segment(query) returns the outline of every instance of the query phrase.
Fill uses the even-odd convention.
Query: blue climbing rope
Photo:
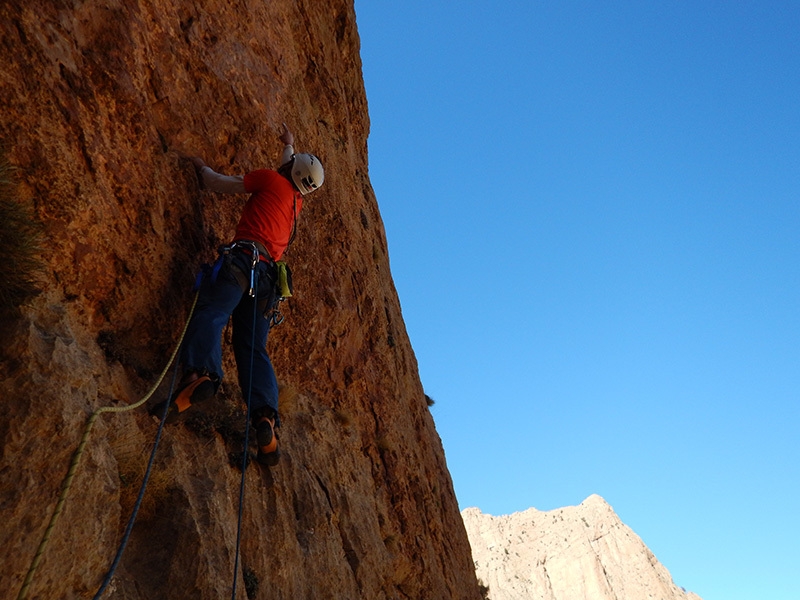
[[[161,418],[154,443],[140,489],[129,520],[114,559],[99,589],[92,600],[99,600],[110,583],[120,561],[132,531],[133,526],[137,517],[151,473],[155,458],[171,403],[180,364],[176,361],[166,402],[164,412]]]
[[[35,554],[16,600],[25,600],[28,596],[39,564],[48,545],[51,535],[62,512],[76,473],[95,422],[100,415],[106,413],[117,413],[130,411],[141,406],[153,395],[164,379],[170,367],[175,359],[182,344],[190,321],[195,309],[199,294],[199,289],[194,298],[190,310],[177,344],[164,369],[148,392],[136,403],[129,405],[100,407],[92,413],[86,425],[78,447],[73,456],[70,466],[63,482],[58,501]]]
[[[239,565],[239,558],[241,539],[241,529],[243,517],[244,495],[245,490],[246,472],[248,461],[252,387],[253,383],[253,368],[254,364],[256,323],[258,312],[257,277],[251,272],[251,290],[253,305],[253,311],[250,360],[248,389],[245,395],[246,401],[245,433],[244,437],[239,500],[236,543],[231,600],[236,600],[237,582],[237,576]]]

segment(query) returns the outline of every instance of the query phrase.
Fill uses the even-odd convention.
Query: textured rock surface
[[[238,597],[269,598],[479,598],[469,548],[440,443],[423,392],[390,273],[384,231],[367,172],[368,120],[353,2],[272,1],[232,0],[6,0],[0,4],[0,136],[17,171],[19,197],[32,203],[48,234],[42,294],[24,311],[23,319],[2,325],[0,505],[2,509],[0,590],[16,596],[58,497],[60,485],[89,415],[100,405],[134,403],[149,388],[169,356],[188,311],[195,269],[231,236],[243,197],[218,197],[199,190],[193,170],[180,156],[197,153],[222,172],[231,174],[276,164],[282,148],[277,138],[284,120],[294,129],[297,149],[317,152],[326,166],[326,186],[307,200],[290,256],[297,292],[284,311],[288,320],[271,335],[270,348],[282,388],[284,460],[273,470],[248,469]],[[230,354],[226,352],[227,377],[218,400],[208,413],[167,429],[143,511],[107,597],[127,600],[229,597],[233,574],[239,478],[228,457],[239,450],[243,417]],[[116,550],[157,427],[142,410],[99,418],[69,497],[31,588],[31,598],[84,598],[94,594]],[[165,397],[166,382],[153,401]]]
[[[497,517],[481,513],[478,508],[467,508],[462,513],[470,541],[478,577],[488,586],[491,600],[647,600],[700,600],[697,595],[685,592],[674,584],[670,575],[635,533],[622,523],[611,507],[600,496],[592,495],[578,506],[543,512],[532,508],[519,513]]]

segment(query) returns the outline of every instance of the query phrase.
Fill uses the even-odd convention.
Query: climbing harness
[[[35,554],[16,600],[24,600],[28,596],[34,575],[42,558],[56,524],[64,506],[76,472],[95,422],[102,413],[119,413],[133,410],[143,405],[152,396],[163,381],[181,346],[196,306],[199,294],[199,290],[195,295],[187,318],[177,344],[165,367],[152,387],[139,401],[131,405],[101,407],[94,411],[88,421],[78,447],[73,457],[67,474],[62,483],[62,490],[51,518]],[[140,497],[137,501],[137,511],[141,500]],[[143,496],[143,487],[139,494]],[[132,527],[132,523],[128,524]]]
[[[218,251],[220,255],[212,269],[211,278],[212,283],[216,281],[218,274],[225,262],[230,260],[230,255],[233,250],[239,248],[244,250],[251,256],[249,288],[248,294],[251,298],[255,298],[255,273],[260,260],[262,260],[260,251],[256,242],[248,240],[238,240],[227,245],[221,246]],[[268,262],[273,262],[266,254],[265,260]]]
[[[250,267],[248,295],[255,299],[255,279],[256,269],[260,261],[264,261],[276,267],[277,279],[275,283],[277,292],[275,299],[271,306],[266,307],[265,315],[272,327],[279,325],[286,319],[280,309],[281,305],[287,298],[292,296],[293,289],[291,269],[285,261],[273,261],[269,255],[260,250],[256,242],[249,240],[238,240],[227,245],[221,246],[218,250],[220,256],[210,270],[211,281],[215,282],[224,263],[231,260],[231,253],[238,248],[250,257]],[[198,282],[202,276],[202,272],[198,277]],[[295,234],[293,228],[292,239]]]

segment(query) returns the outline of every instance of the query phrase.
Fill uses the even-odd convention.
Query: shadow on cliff
[[[198,591],[196,587],[198,564],[202,559],[196,554],[193,560],[186,560],[200,545],[200,534],[188,508],[189,499],[183,490],[172,488],[167,495],[161,498],[155,509],[155,514],[133,529],[125,555],[124,569],[118,576],[126,585],[134,585],[142,598],[173,597],[190,597],[192,590]]]
[[[187,160],[177,159],[187,184],[188,206],[177,206],[181,213],[167,209],[166,214],[170,221],[170,237],[172,241],[160,247],[160,240],[148,240],[144,231],[143,243],[150,246],[146,260],[156,260],[159,266],[145,265],[132,259],[119,261],[120,278],[115,292],[100,301],[100,312],[107,317],[107,326],[98,332],[96,342],[103,350],[109,362],[118,361],[145,381],[154,379],[174,349],[186,320],[194,294],[193,288],[204,261],[214,261],[210,249],[222,244],[222,240],[205,221],[203,211],[203,198],[191,165]],[[146,271],[157,271],[159,276],[149,281],[134,277],[131,267]],[[140,215],[138,220],[146,220],[151,209],[143,202],[137,209]],[[125,311],[125,319],[116,318]]]
[[[5,323],[20,317],[19,308],[40,293],[44,280],[45,263],[43,259],[44,227],[36,217],[32,204],[19,198],[16,188],[15,168],[6,160],[7,150],[5,143],[0,142],[0,257],[0,283],[0,317]],[[8,333],[5,327],[3,333]]]

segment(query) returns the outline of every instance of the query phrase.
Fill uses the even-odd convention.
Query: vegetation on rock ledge
[[[44,268],[41,259],[43,229],[39,221],[35,219],[32,205],[19,200],[16,193],[13,168],[9,163],[4,149],[0,149],[0,254],[4,258],[0,263],[0,314],[6,316],[15,314],[21,306],[40,292],[37,282],[39,272]]]

